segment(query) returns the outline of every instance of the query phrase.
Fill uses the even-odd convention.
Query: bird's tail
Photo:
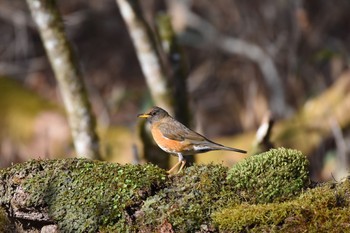
[[[245,153],[243,154],[247,153],[247,151],[240,149],[230,147],[224,146],[220,144],[216,145],[218,146],[218,149],[223,150],[232,151],[240,153]]]
[[[240,149],[229,147],[213,142],[209,140],[208,140],[206,144],[206,145],[202,143],[198,148],[195,148],[199,151],[203,152],[215,150],[221,150],[232,151],[240,153],[247,153],[247,151]],[[202,148],[199,148],[200,147]]]

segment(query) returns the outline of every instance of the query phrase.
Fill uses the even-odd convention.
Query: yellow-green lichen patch
[[[27,207],[38,207],[42,206],[48,209],[49,214],[54,221],[58,223],[59,229],[63,232],[96,232],[111,225],[118,227],[118,229],[128,229],[131,224],[134,213],[148,196],[154,194],[157,190],[161,188],[166,181],[166,176],[165,171],[153,165],[122,165],[82,159],[65,159],[61,160],[35,161],[17,165],[7,170],[6,176],[19,177],[23,181],[19,181],[25,192],[29,197],[26,202]]]
[[[176,232],[181,232],[210,231],[215,230],[210,220],[210,214],[217,209],[227,205],[227,203],[235,203],[240,199],[235,199],[235,195],[227,183],[226,174],[227,176],[227,168],[220,165],[212,165],[200,166],[196,165],[186,169],[183,175],[174,176],[168,183],[167,187],[163,189],[155,195],[148,198],[145,202],[137,216],[136,222],[139,226],[139,230],[143,232],[159,232],[164,225],[170,226]]]
[[[308,161],[306,157],[300,152],[296,150],[281,148],[277,149],[273,149],[264,153],[250,157],[234,165],[228,173],[228,180],[239,194],[242,200],[251,203],[266,203],[274,201],[283,201],[295,196],[308,186],[310,182],[309,180]]]
[[[246,203],[229,207],[221,210],[212,215],[213,220],[219,228],[221,232],[309,232],[350,232],[350,218],[349,214],[350,210],[350,183],[348,179],[344,183],[336,185],[332,184],[326,184],[320,187],[308,190],[296,199],[281,203],[276,203],[252,205]]]

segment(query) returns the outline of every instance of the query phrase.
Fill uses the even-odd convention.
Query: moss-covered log
[[[167,229],[177,232],[218,232],[219,228],[210,216],[232,205],[250,205],[258,200],[262,203],[290,200],[298,196],[301,191],[307,188],[309,181],[305,168],[306,160],[298,151],[282,149],[255,156],[235,166],[231,170],[221,165],[207,165],[195,166],[185,169],[183,173],[175,176],[166,176],[165,170],[149,164],[145,165],[122,165],[82,159],[42,160],[32,161],[17,165],[0,171],[0,205],[4,207],[10,218],[17,225],[29,225],[35,230],[56,224],[61,232],[116,232],[135,231],[148,232],[163,231]],[[248,181],[237,175],[241,173],[249,172],[249,176],[262,179],[262,172],[258,169],[249,169],[261,166],[268,172],[265,180],[271,182],[263,182],[243,188]],[[292,192],[278,192],[274,189],[270,189],[271,184],[280,189],[287,189],[286,182]],[[255,189],[264,190],[267,197],[259,199]],[[251,193],[251,196],[243,195],[243,192]]]
[[[166,180],[165,171],[152,165],[122,165],[79,159],[65,159],[61,160],[38,160],[16,165],[0,172],[0,204],[6,208],[11,218],[20,225],[32,224],[33,228],[50,225],[55,222],[62,232],[95,232],[109,226],[117,227],[123,229],[131,224],[135,212],[146,198],[160,189]]]

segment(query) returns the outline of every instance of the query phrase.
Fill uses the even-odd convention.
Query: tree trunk
[[[74,59],[72,50],[66,37],[64,32],[63,23],[54,1],[36,0],[27,0],[32,16],[38,28],[53,70],[58,81],[59,87],[68,116],[69,122],[73,137],[75,147],[78,157],[83,157],[93,159],[100,159],[99,146],[99,141],[95,129],[95,120],[92,114],[90,105],[81,74],[78,68],[78,64]]]

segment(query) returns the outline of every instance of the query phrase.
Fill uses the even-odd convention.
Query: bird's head
[[[155,106],[148,112],[141,114],[138,115],[139,118],[146,118],[150,123],[163,119],[165,117],[169,116],[169,114],[163,109],[159,107]]]

